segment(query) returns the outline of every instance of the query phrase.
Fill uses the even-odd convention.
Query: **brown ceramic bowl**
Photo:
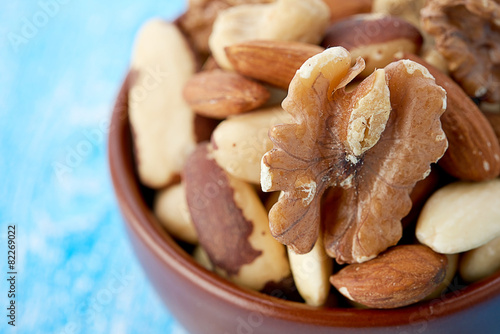
[[[498,318],[500,314],[500,273],[435,300],[393,310],[367,310],[348,308],[315,308],[304,304],[276,298],[236,286],[199,266],[162,228],[147,203],[148,192],[138,182],[132,158],[131,134],[127,114],[128,110],[127,101],[128,78],[122,87],[113,113],[109,135],[109,156],[112,179],[118,200],[134,250],[147,275],[168,308],[183,326],[192,333],[222,334],[231,333],[267,333],[271,334],[282,333],[479,333],[500,333]]]

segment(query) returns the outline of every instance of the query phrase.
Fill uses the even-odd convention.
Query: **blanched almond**
[[[419,217],[416,229],[416,235],[419,241],[440,253],[446,254],[459,253],[481,246],[493,239],[500,236],[500,207],[497,202],[500,197],[500,178],[488,181],[480,182],[455,182],[444,187],[435,192],[425,204]]]
[[[461,257],[459,271],[462,278],[467,282],[473,282],[485,278],[499,270],[500,270],[500,237],[497,237],[484,245],[467,252]]]
[[[280,107],[274,107],[232,117],[220,123],[212,135],[213,152],[213,156],[219,165],[227,172],[236,178],[256,184],[260,184],[260,177],[261,159],[265,152],[272,148],[272,144],[268,136],[269,129],[274,125],[291,121],[291,116]]]

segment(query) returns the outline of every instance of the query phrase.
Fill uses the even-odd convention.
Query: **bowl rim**
[[[438,298],[395,309],[367,309],[324,307],[315,307],[302,303],[281,299],[238,286],[231,282],[202,267],[167,234],[155,217],[143,198],[133,164],[125,152],[133,150],[126,144],[131,142],[128,113],[128,89],[132,75],[130,71],[123,82],[113,110],[108,136],[108,160],[114,190],[127,227],[148,247],[163,264],[186,280],[227,303],[244,309],[249,312],[255,312],[271,317],[287,321],[333,327],[353,328],[395,326],[433,320],[468,309],[487,301],[500,294],[500,271],[489,277],[459,290],[448,293]]]

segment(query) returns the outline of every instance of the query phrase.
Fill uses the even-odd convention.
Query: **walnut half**
[[[364,69],[364,61],[359,57],[351,68],[351,55],[344,48],[337,47],[328,49],[306,61],[297,72],[290,85],[283,107],[294,118],[294,123],[277,125],[269,131],[274,148],[262,157],[261,184],[264,191],[283,191],[282,195],[269,214],[271,231],[274,237],[298,253],[307,253],[312,249],[322,228],[327,253],[341,263],[354,263],[367,261],[398,241],[402,234],[401,220],[411,208],[409,193],[417,181],[425,178],[430,169],[430,163],[437,161],[445,152],[448,144],[439,119],[446,106],[445,90],[435,84],[434,79],[423,66],[408,60],[401,60],[376,71],[362,82],[354,91],[347,93],[344,88],[352,79]],[[320,219],[320,201],[328,189],[324,216]]]
[[[480,98],[493,103],[500,102],[500,4],[493,0],[428,0],[421,12],[422,28],[435,38],[437,50],[447,61],[449,70],[452,76],[462,87],[469,96]]]

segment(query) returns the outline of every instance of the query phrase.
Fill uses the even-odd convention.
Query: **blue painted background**
[[[131,251],[114,195],[107,166],[106,147],[106,127],[117,92],[128,67],[134,36],[141,24],[150,17],[174,18],[184,10],[184,0],[106,1],[62,0],[43,0],[39,1],[0,1],[0,260],[2,270],[0,274],[0,333],[185,333],[163,306],[145,277]],[[6,310],[7,302],[7,225],[17,225],[17,247],[16,328],[7,325]]]

